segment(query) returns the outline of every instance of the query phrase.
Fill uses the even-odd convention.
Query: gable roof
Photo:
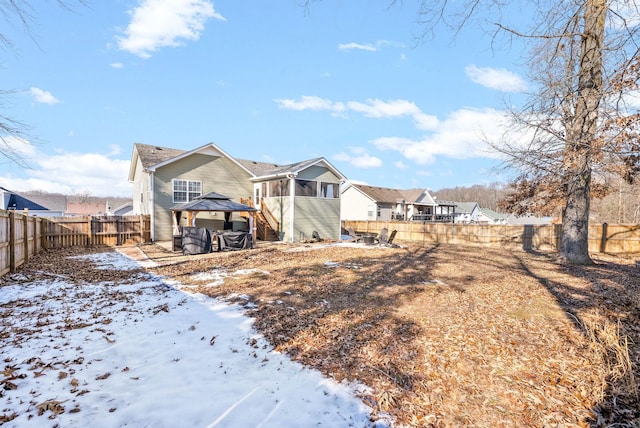
[[[253,180],[255,181],[260,180],[265,180],[292,175],[296,175],[300,172],[313,166],[320,165],[330,170],[341,180],[347,178],[334,167],[323,157],[318,158],[310,159],[286,165],[263,164],[264,168],[257,173]],[[271,165],[271,169],[267,166]],[[261,163],[255,163],[259,165]]]
[[[351,183],[349,184],[373,200],[380,203],[399,203],[403,201],[410,203],[434,205],[435,201],[432,199],[427,190],[423,189],[414,189],[404,190],[372,186],[360,184]]]
[[[480,212],[487,217],[493,220],[503,219],[507,219],[508,215],[506,214],[498,213],[490,209],[486,208],[479,208]]]
[[[456,209],[456,214],[460,214],[469,213],[473,212],[474,208],[478,206],[477,202],[455,202],[457,210]]]
[[[133,181],[136,162],[136,158],[139,159],[143,167],[147,171],[154,171],[159,168],[197,153],[218,156],[224,156],[252,175],[254,174],[244,166],[213,143],[209,143],[189,151],[174,149],[158,146],[154,146],[137,143],[134,146],[134,152],[132,156],[132,161],[130,165],[129,180]]]
[[[36,211],[49,211],[49,209],[33,201],[14,192],[4,188],[0,186],[0,191],[5,195],[3,203],[6,205],[2,208],[8,210],[18,210],[18,211],[26,209]]]
[[[175,149],[165,147],[148,145],[137,143],[133,145],[136,149],[142,165],[145,169],[177,157],[185,153],[185,150]]]
[[[67,210],[68,199],[66,195],[58,194],[36,193],[26,192],[25,191],[26,195],[22,195],[26,198],[37,204],[42,206],[49,210],[59,211],[63,212]]]
[[[343,175],[322,157],[285,165],[248,160],[236,159],[230,156],[213,143],[210,143],[189,151],[150,145],[135,143],[129,175],[129,180],[133,182],[134,176],[134,171],[138,158],[145,170],[151,171],[196,153],[224,156],[228,158],[250,174],[253,180],[267,179],[281,177],[290,174],[295,175],[301,171],[315,165],[321,164],[329,169],[341,179],[345,178]]]

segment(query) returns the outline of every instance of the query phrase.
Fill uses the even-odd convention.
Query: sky
[[[19,161],[0,158],[0,186],[16,191],[34,190],[97,196],[133,196],[128,174],[134,142],[188,150],[213,142],[234,158],[286,164],[323,156],[349,180],[370,185],[401,189],[426,188],[430,190],[505,181],[504,172],[494,170],[500,159],[482,141],[502,135],[506,107],[520,102],[529,85],[525,76],[522,46],[492,37],[492,27],[484,21],[471,21],[457,35],[440,25],[432,35],[418,37],[426,28],[419,21],[416,2],[315,0],[305,7],[302,0],[279,1],[137,0],[86,1],[68,0],[66,9],[55,1],[33,2],[28,30],[11,14],[2,31],[11,44],[0,50],[1,115],[23,124],[21,138],[4,138],[2,152],[20,154]],[[521,11],[505,11],[505,18],[526,19]]]
[[[357,383],[339,383],[278,353],[252,327],[252,319],[243,314],[241,307],[195,293],[187,286],[133,270],[151,262],[115,251],[81,256],[92,261],[101,269],[119,270],[127,280],[79,285],[59,275],[50,275],[46,281],[13,274],[1,288],[0,303],[4,312],[15,311],[2,319],[3,328],[14,332],[0,337],[0,355],[4,361],[2,405],[2,415],[15,415],[14,419],[1,426],[76,427],[239,427],[387,427],[392,422],[382,414],[371,423],[372,410],[357,396],[367,388]],[[227,272],[213,269],[208,272],[200,272],[197,279],[205,286],[215,287],[227,275],[252,275],[251,271]]]

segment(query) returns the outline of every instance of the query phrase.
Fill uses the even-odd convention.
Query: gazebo
[[[182,212],[187,212],[187,221],[190,226],[195,226],[195,221],[196,217],[199,212],[224,212],[225,218],[225,224],[230,222],[232,212],[247,212],[249,215],[249,229],[252,236],[253,242],[255,242],[254,213],[258,211],[256,208],[233,201],[227,196],[215,192],[211,192],[197,198],[192,201],[176,205],[171,208],[172,214],[172,220],[174,235],[178,234],[179,226],[179,222]]]

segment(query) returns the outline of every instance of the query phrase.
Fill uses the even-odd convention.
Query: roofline
[[[306,164],[305,161],[299,162],[300,163],[305,164],[295,169],[290,169],[284,172],[273,174],[266,175],[262,176],[257,176],[253,175],[252,181],[266,180],[271,179],[292,176],[296,177],[298,173],[302,171],[318,164],[319,163],[324,162],[329,170],[335,174],[341,180],[346,180],[346,177],[329,162],[323,157],[312,160],[314,161]]]
[[[132,151],[132,153],[129,171],[128,180],[129,182],[133,183],[135,179],[135,167],[137,163],[139,156],[137,148],[137,143],[134,143]]]
[[[146,172],[152,171],[156,171],[157,169],[202,151],[207,148],[213,148],[218,151],[223,155],[249,174],[251,177],[255,177],[255,174],[253,173],[236,160],[235,158],[231,156],[215,144],[216,143],[211,142],[204,145],[194,149],[185,152],[177,156],[164,161],[146,168]]]
[[[358,183],[356,183],[348,182],[347,184],[341,192],[342,193],[343,193],[351,187],[373,202],[376,203],[380,202],[376,200],[357,186]]]

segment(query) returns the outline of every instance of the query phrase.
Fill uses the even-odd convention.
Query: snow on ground
[[[252,320],[244,315],[238,307],[197,294],[146,273],[132,281],[78,285],[57,276],[48,281],[26,282],[0,287],[0,308],[2,315],[0,338],[3,379],[0,395],[0,426],[6,427],[370,427],[371,409],[356,397],[362,386],[338,384],[274,351],[252,328]],[[139,263],[117,252],[86,255],[105,269],[130,270],[139,267]],[[7,317],[9,303],[15,312]]]

